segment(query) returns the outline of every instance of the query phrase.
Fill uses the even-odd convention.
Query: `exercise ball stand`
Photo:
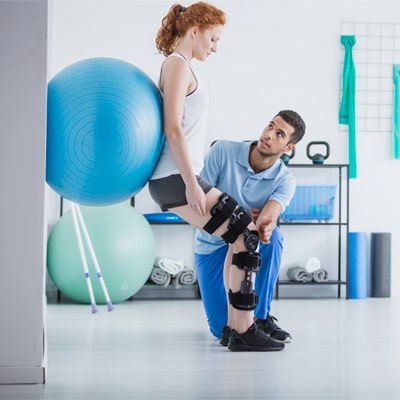
[[[81,260],[90,298],[92,313],[98,313],[98,308],[95,299],[92,286],[85,252],[82,239],[81,230],[84,236],[93,263],[107,304],[108,311],[112,311],[114,308],[107,290],[95,252],[85,223],[79,205],[72,202],[71,205],[71,214],[80,254]]]

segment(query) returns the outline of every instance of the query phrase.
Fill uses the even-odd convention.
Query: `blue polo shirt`
[[[205,158],[204,166],[200,175],[215,187],[233,197],[245,209],[257,208],[262,209],[269,200],[275,200],[281,205],[283,213],[294,194],[296,186],[295,178],[280,158],[271,167],[256,174],[249,164],[250,147],[258,141],[248,142],[241,142],[220,140],[216,142],[209,150]],[[195,254],[208,254],[227,244],[222,239],[202,231],[196,230],[194,245]]]

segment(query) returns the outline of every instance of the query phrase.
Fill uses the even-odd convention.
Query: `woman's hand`
[[[206,197],[204,192],[197,182],[195,184],[186,187],[185,193],[188,204],[191,209],[201,216],[206,216]]]

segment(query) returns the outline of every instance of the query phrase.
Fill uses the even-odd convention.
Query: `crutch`
[[[78,243],[85,278],[87,283],[92,309],[92,313],[96,313],[98,310],[95,300],[92,286],[86,257],[81,234],[81,229],[82,231],[93,263],[106,300],[108,311],[112,311],[114,308],[108,293],[102,273],[91,241],[79,205],[71,202],[71,212],[75,231]]]

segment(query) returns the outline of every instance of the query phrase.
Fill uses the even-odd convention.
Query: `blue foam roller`
[[[348,299],[362,299],[367,297],[368,293],[368,260],[369,262],[368,253],[368,237],[366,232],[349,232],[349,255],[348,278]]]

